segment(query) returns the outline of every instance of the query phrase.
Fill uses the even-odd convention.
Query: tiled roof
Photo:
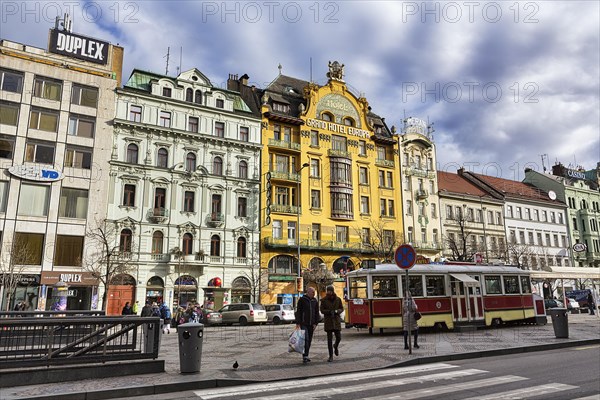
[[[470,174],[508,197],[544,201],[557,204],[562,204],[562,202],[555,200],[551,200],[546,192],[531,185],[522,182],[501,178],[467,172],[466,174]]]
[[[437,171],[438,187],[440,191],[445,191],[449,193],[468,195],[479,197],[491,197],[488,193],[468,181],[456,173]]]

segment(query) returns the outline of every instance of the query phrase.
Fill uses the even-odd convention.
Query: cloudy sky
[[[388,125],[400,127],[405,116],[414,116],[433,122],[440,170],[455,172],[460,165],[480,173],[521,180],[525,166],[541,170],[543,154],[547,168],[557,161],[592,169],[600,159],[600,1],[401,2],[397,1],[228,1],[145,1],[117,2],[112,0],[93,2],[58,1],[50,2],[2,1],[0,37],[40,47],[46,47],[47,33],[58,13],[70,12],[74,21],[72,31],[118,43],[125,48],[125,78],[134,67],[164,73],[167,49],[171,49],[170,75],[176,75],[182,47],[182,70],[196,67],[208,76],[215,85],[224,85],[229,73],[248,74],[253,85],[263,87],[276,77],[280,63],[284,74],[310,80],[312,60],[312,79],[324,84],[328,60],[338,60],[345,65],[346,82],[357,93],[364,93],[376,113],[385,117]]]

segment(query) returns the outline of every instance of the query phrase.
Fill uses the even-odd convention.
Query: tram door
[[[450,279],[453,317],[454,321],[459,322],[474,322],[483,320],[483,305],[479,281],[465,274],[452,274]]]

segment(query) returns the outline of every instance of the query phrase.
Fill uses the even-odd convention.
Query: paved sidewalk
[[[419,336],[420,349],[414,349],[411,356],[404,348],[402,333],[398,330],[386,330],[383,335],[377,332],[370,336],[367,330],[343,329],[339,356],[332,363],[328,363],[326,336],[321,327],[316,331],[311,350],[311,363],[303,365],[299,354],[287,352],[287,338],[294,326],[286,326],[208,327],[205,331],[201,374],[180,374],[176,330],[163,337],[159,359],[165,359],[165,373],[128,376],[114,378],[7,388],[0,389],[0,400],[32,398],[106,398],[136,395],[131,389],[137,390],[139,394],[145,394],[189,389],[204,384],[208,387],[219,385],[234,384],[236,380],[249,381],[262,381],[317,376],[387,367],[401,363],[440,360],[440,356],[471,357],[490,355],[488,351],[500,351],[505,354],[512,351],[531,351],[544,346],[577,345],[588,343],[593,340],[600,344],[600,318],[586,314],[569,314],[569,339],[556,339],[549,316],[547,325],[506,326],[498,329],[485,329],[467,333],[444,332],[421,332]],[[237,360],[239,367],[236,371],[231,366]],[[112,395],[106,390],[116,390]]]

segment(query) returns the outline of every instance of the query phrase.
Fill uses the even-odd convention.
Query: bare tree
[[[129,237],[129,242],[121,242],[118,227],[114,221],[102,220],[95,222],[95,227],[91,227],[86,230],[86,236],[89,240],[89,245],[93,250],[87,253],[85,261],[82,264],[82,268],[92,273],[93,276],[101,281],[104,287],[102,298],[102,309],[106,311],[109,287],[113,282],[114,277],[131,272],[135,269],[135,265],[131,261],[133,249],[133,238]]]
[[[304,284],[312,283],[316,285],[317,289],[317,294],[319,295],[324,292],[327,286],[333,284],[335,277],[334,273],[330,269],[329,270],[323,262],[317,266],[312,267],[304,270],[303,275]]]
[[[375,258],[378,262],[385,263],[393,262],[394,258],[394,253],[398,246],[404,243],[404,235],[399,230],[391,229],[390,223],[382,219],[377,220],[370,220],[369,225],[368,232],[360,228],[354,228],[355,232],[360,236],[363,246],[371,258]],[[360,252],[356,256],[361,259]]]
[[[266,280],[268,276],[267,270],[265,268],[261,268],[260,261],[260,257],[258,251],[260,245],[255,244],[250,252],[248,253],[250,262],[247,269],[241,273],[250,283],[250,290],[253,301],[260,302],[260,294],[263,288],[267,286]]]
[[[456,261],[470,261],[472,255],[476,250],[476,248],[471,248],[468,243],[471,242],[474,235],[469,226],[470,222],[464,212],[457,212],[454,216],[453,221],[457,226],[456,230],[453,230],[453,235],[445,235],[446,246],[452,251],[452,258]]]
[[[530,269],[531,265],[530,261],[532,257],[536,254],[535,250],[529,245],[525,243],[517,243],[517,239],[513,237],[506,245],[506,251],[507,257],[511,263],[522,269]]]
[[[15,295],[17,287],[21,280],[27,265],[32,264],[36,256],[26,241],[16,237],[13,241],[5,244],[0,257],[0,282],[3,287],[6,300],[6,305],[5,310],[9,312],[11,301]]]

